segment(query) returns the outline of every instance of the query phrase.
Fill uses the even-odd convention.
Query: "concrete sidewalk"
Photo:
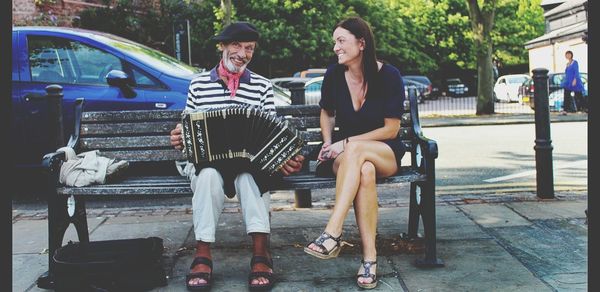
[[[458,126],[491,125],[520,124],[535,123],[535,114],[503,114],[499,113],[492,115],[484,115],[478,116],[474,115],[442,116],[426,116],[420,117],[421,125],[423,127],[435,127]],[[564,122],[579,122],[588,120],[588,114],[584,112],[569,113],[568,115],[561,115],[557,112],[550,112],[549,117],[551,123]]]
[[[437,221],[438,255],[445,263],[446,267],[431,269],[419,269],[411,263],[423,254],[406,251],[399,240],[399,233],[406,232],[408,212],[408,189],[404,186],[379,188],[380,203],[377,245],[378,249],[378,291],[586,291],[588,280],[588,227],[584,211],[587,207],[587,192],[559,192],[554,199],[539,200],[533,193],[494,194],[437,196]],[[272,250],[278,281],[273,291],[358,291],[354,278],[360,262],[359,237],[352,210],[348,215],[343,234],[346,240],[356,245],[351,248],[346,247],[337,259],[321,260],[305,254],[301,248],[323,230],[333,202],[333,189],[326,189],[313,192],[313,208],[299,209],[293,208],[293,196],[286,192],[272,194]],[[164,256],[169,285],[152,291],[186,291],[184,280],[193,256],[195,244],[189,204],[119,208],[110,207],[105,203],[88,205],[90,240],[103,240],[157,236],[163,238],[165,247]],[[47,231],[46,210],[17,204],[13,209],[13,291],[47,291],[36,287],[34,280],[47,269]],[[246,234],[239,207],[235,199],[228,201],[218,227],[217,243],[213,245],[214,277],[214,291],[246,291],[250,257],[250,239]],[[78,241],[71,226],[64,241]]]

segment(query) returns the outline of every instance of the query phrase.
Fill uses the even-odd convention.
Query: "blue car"
[[[63,89],[63,116],[65,139],[68,139],[74,128],[74,104],[76,99],[83,98],[85,111],[104,110],[131,110],[184,109],[189,83],[202,70],[185,64],[170,56],[151,48],[111,34],[87,30],[61,27],[12,27],[12,110],[11,131],[13,141],[19,141],[15,157],[16,167],[35,167],[40,165],[43,155],[56,149],[53,144],[47,116],[48,106],[47,101],[43,98],[46,94],[45,87],[51,84],[59,84]]]

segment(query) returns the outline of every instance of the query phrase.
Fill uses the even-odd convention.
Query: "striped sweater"
[[[211,70],[202,73],[190,82],[186,107],[187,111],[203,110],[223,107],[233,105],[245,104],[259,107],[270,112],[275,113],[275,108],[273,91],[271,82],[266,78],[251,71],[246,68],[240,79],[239,87],[234,98],[230,97],[230,91],[222,80],[218,77],[216,67]]]

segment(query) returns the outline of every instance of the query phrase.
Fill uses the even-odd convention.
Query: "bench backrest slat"
[[[184,156],[180,151],[173,149],[170,144],[169,133],[181,119],[181,110],[153,110],[143,111],[137,110],[135,111],[83,112],[81,120],[78,151],[100,150],[103,155],[113,158],[133,162],[151,161],[156,162],[178,160],[185,160]],[[300,153],[314,156],[318,153],[321,140],[319,117],[321,111],[318,105],[292,105],[294,106],[277,107],[277,114],[287,120],[292,127],[298,130],[300,135],[307,144]],[[402,117],[401,128],[399,134],[408,151],[412,150],[414,135],[411,114],[406,101],[405,105],[406,109]]]

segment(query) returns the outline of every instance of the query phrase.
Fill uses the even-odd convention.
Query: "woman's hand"
[[[328,148],[330,145],[330,143],[327,143],[327,142],[323,144],[321,149],[318,155],[317,159],[321,161],[325,161],[330,159],[329,157],[329,153]]]
[[[325,143],[320,151],[318,159],[322,161],[328,160],[330,159],[334,159],[340,154],[344,151],[344,140],[342,140],[331,144]]]
[[[573,87],[575,87],[577,82],[576,83],[576,79],[573,79],[572,84]]]

